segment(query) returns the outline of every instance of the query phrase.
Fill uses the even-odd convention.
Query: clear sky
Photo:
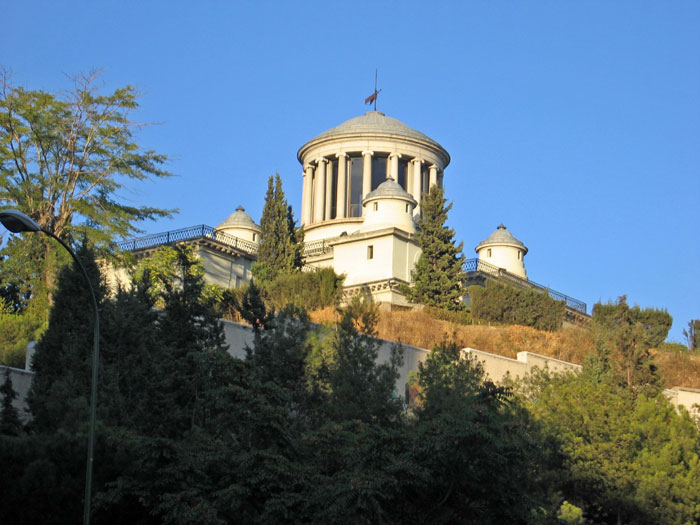
[[[170,156],[169,168],[177,177],[133,186],[122,196],[135,203],[180,209],[175,218],[142,224],[148,234],[204,223],[215,227],[241,204],[259,222],[267,178],[279,171],[289,201],[299,217],[302,179],[296,152],[308,139],[370,109],[362,103],[373,90],[375,68],[379,70],[379,110],[436,139],[453,157],[444,179],[447,197],[455,203],[450,218],[467,257],[475,257],[474,247],[502,222],[530,249],[525,261],[530,279],[592,304],[626,294],[630,303],[667,309],[675,319],[669,340],[680,341],[688,320],[700,317],[700,9],[699,1],[496,1],[392,2],[146,1],[5,2],[0,33],[0,64],[13,71],[15,84],[54,92],[70,88],[69,76],[101,68],[106,91],[130,83],[143,93],[135,120],[160,123],[139,132],[139,143]]]

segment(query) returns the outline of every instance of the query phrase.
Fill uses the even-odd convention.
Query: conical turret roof
[[[527,253],[527,249],[525,245],[508,231],[505,225],[500,224],[494,232],[486,239],[482,241],[475,249],[478,252],[482,247],[497,245],[508,245],[520,247]]]
[[[235,212],[231,214],[228,218],[217,226],[217,229],[233,228],[238,227],[246,227],[259,230],[260,228],[245,210],[242,206],[238,206]]]

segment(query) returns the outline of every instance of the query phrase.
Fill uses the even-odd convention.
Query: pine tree
[[[289,273],[301,268],[302,264],[303,236],[303,231],[296,227],[291,206],[289,206],[284,195],[281,177],[277,174],[269,179],[261,222],[261,241],[257,255],[257,262],[253,268],[253,275],[260,281],[266,281],[274,279],[279,273]]]
[[[0,435],[7,435],[16,436],[20,434],[22,427],[16,408],[13,405],[13,400],[17,398],[17,394],[13,387],[12,382],[8,368],[5,373],[5,380],[0,388],[0,395],[2,395],[2,408],[0,412]]]
[[[454,239],[455,231],[446,226],[447,215],[453,204],[447,204],[444,195],[444,190],[434,185],[421,204],[423,217],[417,221],[420,231],[416,239],[423,252],[412,274],[414,287],[408,291],[408,297],[413,302],[449,310],[460,310],[465,307],[461,299],[463,294],[462,283],[466,276],[463,269],[464,257],[462,250],[463,244],[455,245]]]
[[[74,263],[63,268],[59,276],[55,300],[49,316],[49,327],[37,344],[33,362],[35,372],[28,398],[28,403],[33,419],[31,424],[37,430],[54,431],[65,424],[69,428],[75,428],[88,420],[88,412],[92,363],[94,314],[92,310],[90,293],[80,268]],[[101,311],[106,293],[92,250],[83,242],[76,254],[83,264],[92,282],[98,304]]]

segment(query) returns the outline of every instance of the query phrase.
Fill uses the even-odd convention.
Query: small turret
[[[256,224],[242,206],[238,206],[235,212],[230,215],[227,219],[218,225],[215,229],[217,232],[221,232],[252,242],[259,243],[261,230],[260,226]]]
[[[524,258],[528,251],[526,246],[512,235],[502,223],[493,234],[479,244],[475,249],[480,260],[504,269],[513,274],[527,280],[527,276],[524,264]]]
[[[359,231],[363,232],[376,230],[388,227],[395,227],[410,233],[416,233],[416,227],[413,217],[413,211],[417,203],[393,178],[389,177],[374,190],[368,193],[363,200],[365,220]]]

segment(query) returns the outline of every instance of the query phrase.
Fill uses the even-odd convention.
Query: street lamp
[[[53,233],[43,229],[32,219],[18,210],[9,209],[0,211],[0,222],[10,231],[14,233],[27,232],[41,232],[57,240],[70,254],[81,270],[87,282],[91,294],[94,313],[94,339],[92,369],[90,416],[87,459],[85,495],[83,523],[86,525],[90,524],[90,515],[94,450],[97,392],[99,353],[99,318],[97,302],[93,286],[83,265],[70,247]]]

